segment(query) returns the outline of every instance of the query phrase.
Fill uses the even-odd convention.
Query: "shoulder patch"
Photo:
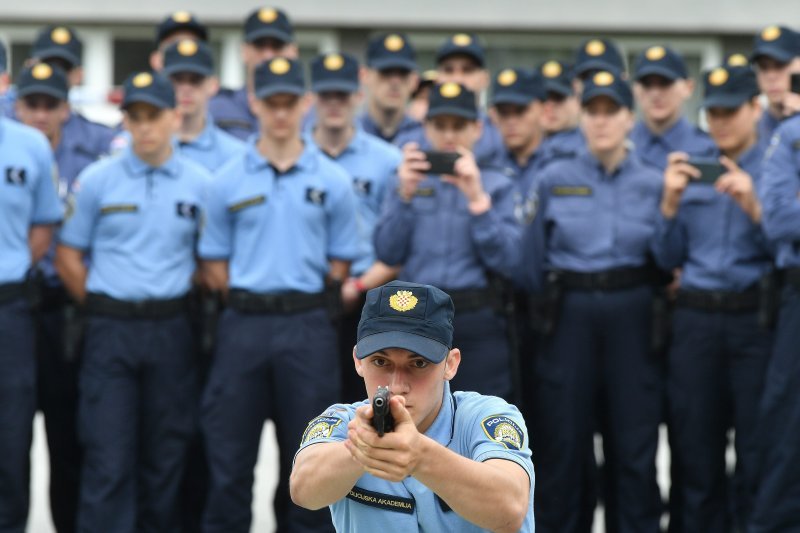
[[[264,204],[266,201],[266,195],[259,195],[236,203],[228,207],[228,212],[234,213],[253,206]]]
[[[101,215],[105,215],[115,213],[134,213],[138,212],[138,205],[132,204],[115,204],[113,205],[108,205],[101,207],[100,212]]]
[[[325,416],[319,416],[311,421],[304,432],[301,441],[301,445],[314,440],[328,438],[332,435],[333,431],[342,421],[340,418]]]
[[[555,196],[590,196],[594,193],[591,187],[583,186],[554,186],[551,190],[551,194]]]
[[[504,445],[507,449],[520,450],[524,445],[524,434],[520,427],[513,420],[506,416],[500,415],[493,415],[483,419],[481,425],[486,435],[492,440]]]

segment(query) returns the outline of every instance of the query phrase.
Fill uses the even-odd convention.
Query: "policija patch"
[[[354,501],[370,506],[386,510],[399,512],[409,514],[413,514],[416,501],[412,498],[407,498],[370,491],[355,486],[349,492],[346,497]]]
[[[524,434],[520,427],[512,420],[508,417],[500,415],[493,415],[483,419],[481,425],[486,435],[492,440],[504,445],[507,449],[520,450],[524,444]]]
[[[320,416],[311,421],[308,425],[301,439],[301,445],[314,440],[319,439],[328,438],[332,435],[333,431],[343,420],[334,417]]]

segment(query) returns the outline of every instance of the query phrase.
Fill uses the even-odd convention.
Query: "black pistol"
[[[394,425],[394,421],[390,411],[389,402],[391,394],[388,388],[379,386],[372,400],[373,414],[372,424],[381,438],[387,432],[392,432]]]

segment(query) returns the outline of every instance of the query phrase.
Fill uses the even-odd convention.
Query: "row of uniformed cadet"
[[[81,368],[79,425],[84,454],[79,525],[86,531],[177,530],[179,479],[196,420],[192,399],[200,387],[185,312],[197,237],[207,288],[228,294],[217,346],[199,417],[207,443],[210,497],[202,527],[208,531],[248,530],[253,470],[263,419],[275,419],[281,450],[281,485],[275,498],[279,529],[290,531],[330,527],[326,513],[309,514],[289,504],[285,483],[295,445],[308,419],[341,398],[335,331],[325,311],[324,284],[341,281],[346,316],[365,291],[395,276],[445,287],[457,303],[457,344],[467,355],[457,386],[510,397],[514,376],[507,317],[497,313],[489,288],[494,276],[510,277],[520,260],[520,231],[526,230],[526,282],[532,272],[559,271],[565,292],[553,332],[541,339],[527,388],[532,432],[540,479],[537,512],[544,530],[584,530],[591,521],[592,432],[604,431],[609,485],[605,490],[608,527],[636,531],[656,527],[659,511],[652,464],[663,376],[649,349],[648,251],[663,269],[684,268],[667,379],[678,485],[671,527],[675,530],[725,530],[729,523],[722,451],[732,401],[741,474],[736,474],[738,517],[752,516],[763,532],[791,518],[791,428],[778,425],[792,410],[787,379],[767,388],[765,421],[777,442],[766,474],[754,474],[762,444],[750,441],[771,336],[753,326],[752,281],[772,264],[759,239],[760,204],[746,185],[758,179],[758,146],[794,104],[787,92],[790,63],[797,54],[796,34],[785,28],[769,28],[759,35],[753,55],[758,81],[769,102],[753,147],[732,146],[724,115],[737,115],[742,139],[756,110],[750,70],[734,55],[722,74],[706,76],[706,104],[720,115],[719,137],[712,140],[681,117],[692,86],[681,58],[667,47],[651,47],[636,61],[634,90],[644,118],[632,124],[633,96],[623,80],[624,61],[611,41],[590,39],[579,48],[575,67],[549,60],[532,77],[526,69],[506,69],[492,80],[491,122],[475,101],[490,82],[483,49],[474,35],[456,34],[437,51],[437,79],[424,125],[410,119],[404,108],[418,81],[413,47],[402,34],[381,35],[369,42],[365,80],[368,95],[364,113],[356,117],[359,96],[356,60],[340,54],[319,57],[312,67],[313,113],[308,107],[290,21],[279,9],[254,10],[245,23],[247,86],[239,91],[217,90],[205,28],[187,13],[176,13],[159,25],[152,65],[171,79],[144,72],[127,80],[124,106],[128,130],[113,141],[119,156],[93,168],[73,187],[76,174],[104,151],[111,133],[68,111],[66,92],[80,78],[80,40],[66,27],[43,30],[33,53],[40,62],[19,76],[16,116],[44,132],[62,167],[57,193],[72,195],[58,261],[64,284],[91,314]],[[51,309],[51,331],[38,335],[40,390],[53,456],[53,508],[59,532],[75,528],[78,448],[74,434],[77,362],[59,353],[65,293],[53,269],[44,262],[46,280],[40,326]],[[729,156],[727,183],[714,190],[685,185],[695,172],[674,155],[663,179],[658,174],[675,151],[694,156]],[[440,178],[425,174],[424,149],[462,151],[454,176]],[[26,502],[0,498],[0,519],[12,532],[24,527]],[[30,217],[33,258],[57,217]],[[6,443],[17,486],[25,483],[24,468],[10,454],[28,450],[30,435]],[[9,165],[5,185],[33,185],[35,171]],[[9,301],[18,300],[27,265],[9,276]],[[786,347],[769,372],[782,378],[794,360]],[[690,335],[716,328],[722,333],[707,350]],[[774,236],[791,242],[790,221],[778,217]],[[718,239],[707,233],[708,221],[731,220]],[[791,306],[778,327],[791,347]],[[701,374],[682,343],[709,359]],[[789,142],[781,171],[785,174],[796,147]],[[780,195],[772,204],[776,214],[791,208]],[[220,127],[244,139],[255,133],[248,147],[227,136]],[[118,166],[128,181],[101,177]],[[714,95],[727,90],[736,97],[712,105]],[[523,319],[519,338],[536,338]],[[405,147],[402,154],[368,133]],[[8,375],[19,386],[24,365]],[[730,365],[730,383],[715,381]],[[65,135],[71,121],[85,130]],[[200,166],[227,178],[210,179]],[[694,223],[706,241],[696,242]],[[348,389],[346,400],[364,395]],[[731,330],[744,341],[730,342]]]

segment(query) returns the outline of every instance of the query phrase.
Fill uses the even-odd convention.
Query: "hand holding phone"
[[[699,178],[690,179],[689,184],[694,184],[713,185],[721,175],[725,174],[728,170],[717,159],[711,158],[691,158],[686,162],[699,170],[701,174]]]
[[[442,174],[455,175],[455,162],[461,156],[456,152],[448,152],[431,150],[424,152],[427,160],[430,165],[429,174],[435,174],[440,175]]]

